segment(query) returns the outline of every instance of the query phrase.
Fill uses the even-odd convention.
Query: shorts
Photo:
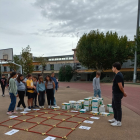
[[[28,99],[34,98],[34,93],[29,93],[28,91]]]

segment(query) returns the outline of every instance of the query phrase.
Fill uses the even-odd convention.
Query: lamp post
[[[140,21],[139,23],[140,17],[140,0],[138,0],[138,7],[137,20],[136,34],[136,40],[138,38],[138,34],[140,25],[139,26]],[[135,53],[134,66],[134,72],[133,79],[133,83],[136,83],[137,75],[137,52],[135,49]],[[136,44],[135,48],[137,48],[137,41]]]

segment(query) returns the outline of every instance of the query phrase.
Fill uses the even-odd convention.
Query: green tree
[[[103,32],[99,32],[98,30],[96,31],[91,31],[90,33],[86,34],[83,35],[80,39],[77,45],[77,53],[76,55],[78,59],[81,64],[89,69],[94,69],[102,71],[108,69],[110,69],[113,63],[116,62],[120,62],[121,64],[127,60],[133,57],[134,57],[134,45],[130,42],[129,42],[127,37],[125,36],[123,36],[119,37],[117,33],[107,32],[105,35]]]
[[[8,64],[9,68],[15,71],[17,71],[19,68],[19,66],[18,66],[13,63],[19,64],[20,66],[21,62],[18,56],[16,55],[14,55],[13,60],[14,63],[10,62]]]
[[[44,71],[48,60],[46,57],[40,56],[41,57],[36,57],[35,60],[37,62],[39,62],[39,66],[42,66],[40,68],[42,73],[42,77],[44,75]]]
[[[59,81],[66,81],[70,82],[70,81],[72,78],[74,73],[74,69],[69,65],[64,65],[66,66],[62,66],[59,71]]]
[[[21,63],[24,75],[25,74],[26,75],[33,72],[34,71],[33,58],[32,59],[31,49],[29,45],[27,47],[22,49],[21,58]]]

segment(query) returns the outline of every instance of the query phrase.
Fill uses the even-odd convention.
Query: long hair
[[[49,81],[51,82],[52,80],[49,74],[48,76],[47,74],[46,79],[47,84],[48,82],[47,77],[49,77]]]
[[[42,83],[43,83],[43,76],[40,76],[38,82],[39,80],[39,84]],[[42,82],[41,80],[42,78]]]
[[[17,78],[17,80],[20,84],[21,79],[19,78],[23,76],[22,74],[19,74]]]
[[[15,75],[18,74],[16,72],[12,72],[11,74],[10,72],[10,77],[8,79],[7,84],[9,84],[9,80]]]

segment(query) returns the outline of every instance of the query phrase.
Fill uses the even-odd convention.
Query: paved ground
[[[128,98],[123,98],[122,102],[123,104],[123,105],[132,110],[136,113],[140,115],[140,85],[137,85],[125,84],[125,90],[128,96],[126,97]],[[83,90],[91,92],[93,92],[92,82],[91,84],[91,82],[85,83],[84,82],[82,83],[83,82],[78,83],[74,82],[76,83],[64,83],[66,82],[62,83],[59,85],[63,87],[70,86],[72,88],[80,89]],[[112,98],[112,84],[101,84],[102,95],[110,99]]]
[[[89,126],[92,128],[89,130],[84,130],[78,129],[78,128],[74,131],[68,136],[68,140],[87,140],[85,139],[91,140],[95,139],[100,140],[139,140],[140,138],[140,116],[124,106],[123,107],[123,112],[122,127],[111,127],[107,120],[112,118],[114,116],[105,117],[101,116],[99,120],[94,120],[94,124],[81,124],[85,126]],[[81,87],[78,83],[76,88],[70,88],[66,88],[66,85],[70,85],[72,87],[72,85],[77,85],[75,84],[65,83],[61,83],[60,86],[59,90],[56,94],[57,103],[60,107],[62,102],[67,102],[70,100],[76,100],[83,99],[87,97],[92,96],[93,93],[88,90],[88,86],[87,85],[89,84],[83,84]],[[46,136],[44,136],[37,134],[23,131],[19,131],[19,132],[11,136],[6,136],[4,133],[8,132],[10,129],[6,127],[0,126],[0,140],[42,140],[46,138]],[[6,112],[10,102],[10,97],[9,99],[8,91],[6,91],[6,97],[0,97],[0,122],[1,122],[8,119],[8,117],[6,114]],[[105,105],[109,103],[111,103],[111,99],[108,98],[104,96],[104,92],[103,93],[104,99],[104,103]],[[61,130],[61,131],[56,130],[51,133],[57,134],[64,135],[65,131]],[[105,87],[107,87],[106,85],[102,85],[102,89],[104,86],[106,90],[102,90],[110,93],[110,90]],[[41,126],[38,130],[39,131],[43,129]],[[86,87],[87,89],[84,90],[83,87]],[[0,90],[0,95],[1,93],[1,88]],[[59,140],[61,139],[57,139],[55,140]],[[110,87],[110,85],[107,86]],[[76,89],[79,88],[81,89]]]

